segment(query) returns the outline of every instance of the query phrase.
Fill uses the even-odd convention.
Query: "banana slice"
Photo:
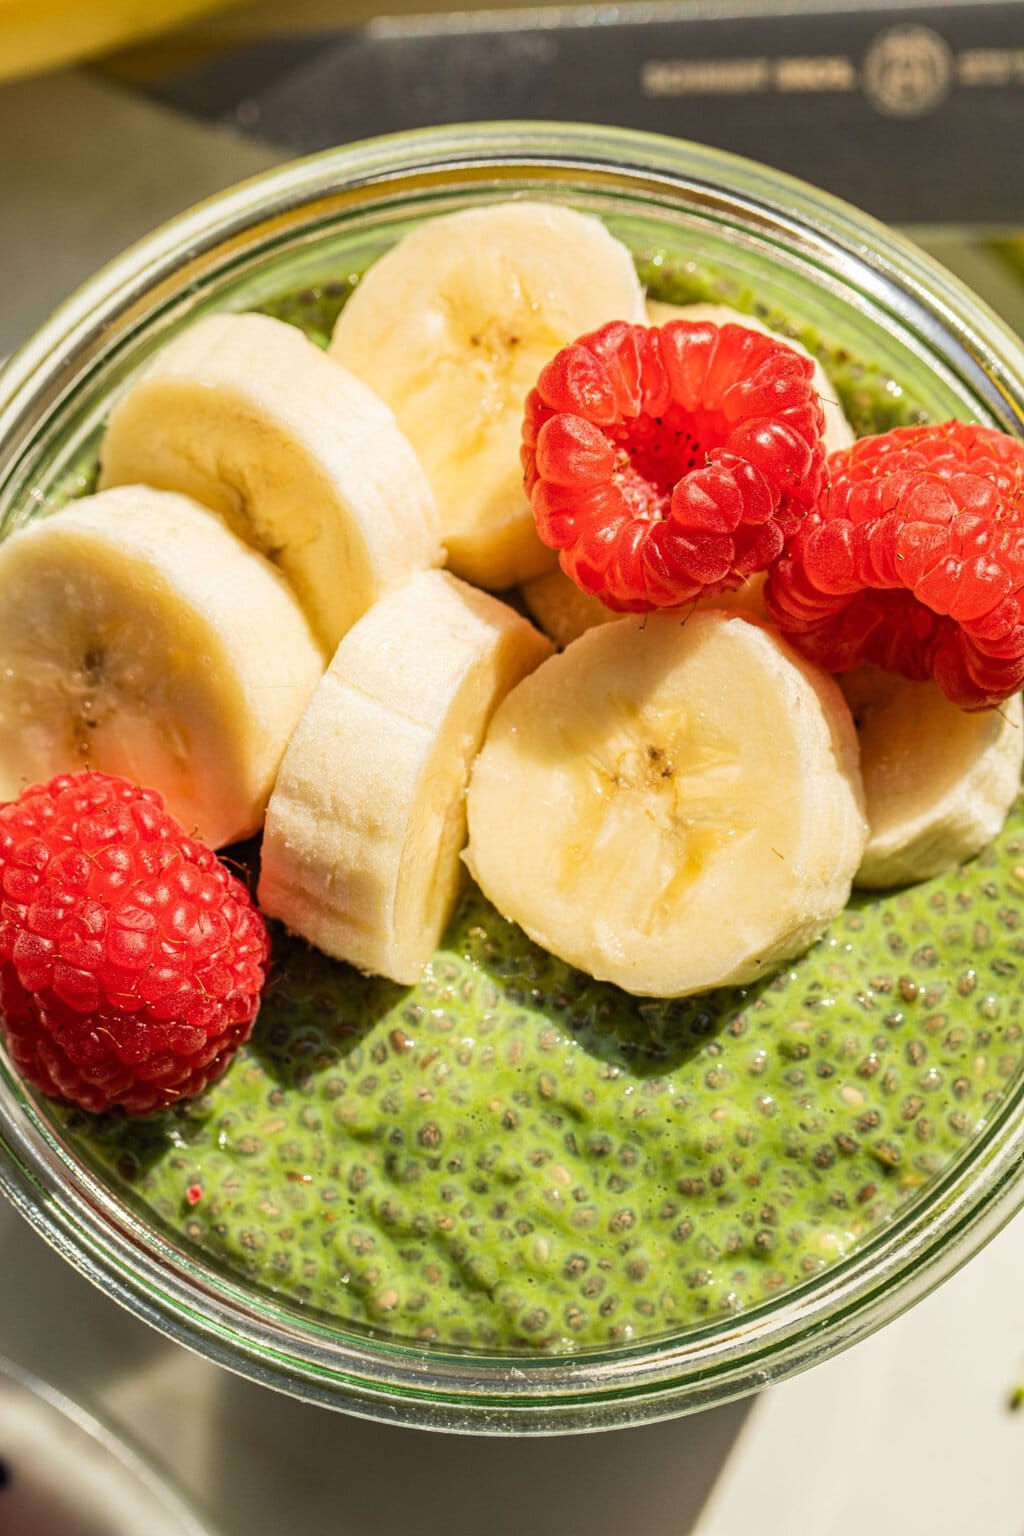
[[[232,534],[213,514],[183,496],[142,487],[126,487],[88,497],[12,535],[0,545],[0,799],[15,798],[26,785],[85,767],[115,773],[162,791],[172,812],[215,847],[258,831],[284,748],[322,673],[325,660],[289,587],[273,567]]]
[[[733,323],[774,336],[798,352],[811,358],[814,365],[814,379],[825,419],[824,441],[827,453],[848,447],[854,440],[855,434],[845,416],[836,390],[821,364],[799,341],[772,331],[762,320],[725,305],[710,303],[697,303],[681,306],[651,300],[647,307],[649,324],[660,326],[674,319],[705,320],[720,326]]]
[[[589,628],[621,619],[622,615],[608,608],[597,598],[583,592],[558,566],[549,571],[522,584],[521,592],[522,599],[531,616],[545,634],[562,649]],[[713,608],[729,612],[741,612],[757,618],[765,617],[763,594],[765,576],[759,573],[735,590],[688,605],[680,613],[681,618],[695,609]]]
[[[808,946],[845,904],[866,836],[855,732],[841,693],[829,676],[797,658],[772,632],[753,621],[708,610],[681,622],[670,614],[626,619],[590,630],[516,687],[497,711],[472,775],[468,799],[470,870],[487,896],[537,942],[581,970],[641,995],[676,996],[755,979]]]
[[[838,679],[858,726],[869,835],[855,883],[862,887],[882,888],[925,880],[974,856],[998,834],[1020,788],[1024,753],[1024,714],[1019,694],[997,709],[967,713],[951,703],[933,683],[913,683],[869,666]]]
[[[523,583],[520,590],[524,605],[541,630],[562,648],[591,628],[621,619],[622,615],[605,606],[598,598],[584,592],[562,570],[559,565]]]
[[[382,598],[346,636],[291,741],[269,806],[263,845],[259,898],[262,909],[330,955],[405,984],[414,982],[438,945],[457,894],[465,832],[465,792],[470,762],[479,748],[489,716],[505,692],[552,651],[549,642],[508,606],[443,572],[425,572]]]
[[[328,653],[378,595],[413,570],[441,562],[436,509],[418,461],[391,414],[366,386],[325,357],[297,328],[263,315],[243,314],[205,317],[172,341],[152,361],[113,410],[101,451],[101,487],[140,482],[185,493],[221,514],[232,529],[275,563],[289,580]]]
[[[506,202],[438,217],[416,228],[370,269],[340,315],[329,351],[369,385],[391,406],[424,465],[441,513],[442,536],[452,570],[474,583],[496,589],[508,587],[553,566],[556,556],[540,542],[523,488],[519,453],[523,403],[545,362],[577,336],[616,319],[645,323],[644,299],[629,252],[594,218],[560,207],[524,201]]]

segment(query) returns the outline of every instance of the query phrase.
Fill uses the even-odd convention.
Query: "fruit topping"
[[[340,313],[329,353],[371,387],[390,406],[421,461],[436,498],[450,569],[465,580],[499,591],[550,568],[556,560],[539,540],[519,471],[518,450],[522,402],[544,364],[577,336],[613,319],[640,322],[646,317],[644,297],[630,252],[598,219],[567,208],[523,199],[462,210],[424,221],[371,266]]]
[[[621,616],[596,597],[584,592],[556,565],[549,571],[522,585],[520,593],[524,605],[535,623],[560,647],[564,647],[588,629],[600,624],[616,621]],[[741,586],[697,603],[698,607],[709,606],[732,612],[742,612],[756,618],[764,618],[763,591],[765,576],[761,573],[751,578]],[[681,612],[689,614],[695,605],[689,604]]]
[[[754,980],[809,946],[846,902],[864,844],[866,830],[852,716],[833,680],[798,656],[765,626],[740,616],[705,610],[680,623],[677,614],[655,614],[641,624],[629,619],[591,628],[513,688],[495,714],[469,784],[467,865],[487,897],[543,947],[588,974],[639,995],[671,997]]]
[[[83,772],[58,776],[0,807],[0,1020],[15,1066],[44,1093],[95,1113],[115,1107],[139,1116],[200,1092],[223,1071],[235,1050],[248,1036],[257,1012],[269,950],[265,927],[246,890],[208,847],[190,836],[165,809],[161,795],[115,776]]]
[[[965,709],[984,709],[1009,697],[1024,685],[1024,442],[984,426],[952,421],[936,425],[899,428],[858,442],[828,458],[829,487],[811,516],[796,529],[768,580],[766,599],[771,616],[807,656],[834,672],[845,672],[867,662],[915,681],[932,678],[951,701]]]
[[[267,813],[258,894],[261,908],[331,956],[399,982],[415,983],[443,937],[460,887],[466,829],[465,796],[470,769],[494,709],[510,688],[552,652],[550,642],[509,606],[447,573],[427,570],[381,598],[346,635],[305,712],[286,751]]]
[[[795,351],[810,358],[813,366],[812,381],[822,407],[824,418],[823,439],[826,453],[849,446],[856,436],[845,414],[835,385],[820,362],[795,338],[772,330],[757,316],[743,312],[724,304],[708,302],[697,302],[679,305],[651,299],[647,304],[648,324],[661,327],[671,320],[708,321],[720,326],[732,323],[773,336]]]
[[[172,814],[210,845],[217,848],[259,832],[284,748],[322,673],[325,659],[291,589],[270,563],[229,531],[213,512],[180,495],[135,484],[88,496],[9,535],[0,546],[0,802],[14,799],[26,785],[85,768],[118,774],[159,790]]]
[[[966,712],[947,699],[933,682],[913,682],[868,665],[841,676],[839,682],[857,724],[869,833],[854,885],[881,889],[926,880],[975,856],[997,836],[1019,791],[1024,754],[1024,713],[1019,695],[995,709]]]
[[[540,538],[561,552],[561,566],[582,589],[621,612],[675,606],[737,587],[773,561],[820,493],[824,473],[823,418],[809,359],[769,336],[740,326],[676,320],[657,328],[614,322],[566,347],[543,370],[527,401],[521,455]]]
[[[259,313],[204,316],[179,334],[151,359],[115,406],[101,447],[101,487],[143,484],[184,493],[220,514],[237,536],[266,556],[285,575],[327,655],[378,595],[414,570],[441,563],[437,509],[420,463],[388,408],[362,381],[328,358],[295,327]]]

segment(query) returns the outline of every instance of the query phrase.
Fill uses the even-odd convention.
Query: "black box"
[[[228,51],[160,83],[156,94],[202,117],[228,121],[295,153],[416,125],[501,118],[564,119],[620,124],[691,138],[757,159],[809,180],[894,223],[1024,226],[1024,4],[1017,0],[945,5],[746,4],[725,8],[694,0],[681,4],[588,6],[382,19],[348,30],[292,33]]]

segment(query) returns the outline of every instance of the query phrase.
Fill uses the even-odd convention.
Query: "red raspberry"
[[[248,1036],[257,1011],[269,947],[264,923],[244,888],[206,846],[187,834],[156,793],[105,773],[62,774],[0,807],[0,1020],[16,1068],[45,1093],[96,1113],[117,1106],[139,1116],[201,1091],[225,1069],[236,1047]]]
[[[1024,443],[991,428],[954,421],[936,425],[899,428],[834,453],[827,462],[830,484],[817,509],[797,530],[769,577],[765,600],[776,623],[808,657],[832,672],[843,672],[867,662],[914,680],[933,678],[950,700],[968,711],[992,706],[1024,687]]]
[[[659,329],[614,322],[566,347],[544,369],[526,403],[522,455],[526,486],[542,540],[559,551],[562,568],[583,589],[619,611],[647,611],[734,589],[777,558],[785,539],[816,500],[823,480],[822,411],[812,381],[813,363],[776,339],[738,325],[673,320]]]

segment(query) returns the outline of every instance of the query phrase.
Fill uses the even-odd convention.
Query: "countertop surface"
[[[193,1356],[126,1314],[54,1255],[14,1211],[0,1205],[0,1262],[4,1279],[0,1352],[52,1383],[149,1455],[225,1536],[532,1536],[799,1536],[964,1536],[1020,1536],[1024,1525],[1024,1415],[1008,1408],[1014,1385],[1024,1368],[1024,1218],[1018,1218],[962,1271],[904,1317],[846,1353],[752,1399],[663,1424],[590,1436],[508,1441],[430,1434],[375,1424],[292,1401]]]
[[[1024,1527],[1024,1414],[1009,1411],[1013,1389],[1024,1374],[1024,1217],[1017,1219],[959,1274],[910,1313],[855,1349],[753,1399],[687,1419],[599,1436],[508,1442],[431,1435],[379,1426],[291,1401],[194,1357],[127,1315],[50,1251],[12,1210],[0,1205],[0,1352],[77,1400],[163,1466],[223,1536],[335,1536],[558,1534],[562,1536],[744,1536],[753,1529],[795,1536],[859,1536],[865,1529],[936,1536],[1020,1536]],[[0,199],[4,228],[0,251],[0,355],[17,344],[77,282],[136,236],[195,199],[272,163],[280,154],[223,126],[201,125],[87,74],[71,73],[0,88]]]

